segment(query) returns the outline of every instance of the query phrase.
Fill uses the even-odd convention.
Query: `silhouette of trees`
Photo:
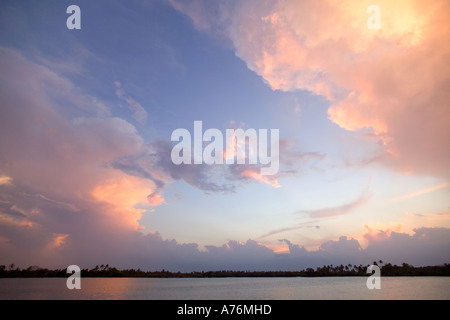
[[[82,269],[81,273],[83,277],[140,277],[163,278],[206,278],[229,277],[321,277],[344,276],[369,276],[366,272],[369,265],[351,265],[353,264],[335,266],[331,265],[325,265],[316,269],[310,268],[297,271],[239,271],[229,270],[192,272],[188,273],[176,272],[171,272],[164,269],[160,271],[143,271],[140,269],[126,269],[120,270],[107,264],[103,264],[92,269]],[[447,263],[443,265],[433,266],[417,267],[404,263],[400,266],[389,263],[384,264],[380,259],[379,263],[382,276],[450,276],[450,264]],[[8,266],[0,265],[0,278],[55,277],[67,277],[66,269],[59,269],[51,270],[35,266],[31,266],[25,269],[15,268],[15,263]]]

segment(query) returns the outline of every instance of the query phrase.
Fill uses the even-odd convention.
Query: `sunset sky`
[[[19,1],[5,0],[0,2],[0,264],[26,266],[63,267],[73,264],[88,267],[106,263],[120,268],[163,269],[174,271],[230,269],[257,270],[291,270],[328,264],[369,263],[376,260],[423,265],[450,263],[450,1],[378,0],[363,1],[269,0],[224,1],[178,0]],[[257,165],[176,165],[171,162],[172,132],[181,127],[193,133],[195,121],[202,121],[204,130],[215,127],[225,133],[228,128],[280,129],[280,169],[276,176],[262,176]],[[66,8],[74,3],[81,8],[81,30],[68,30]],[[371,5],[379,6],[381,29],[369,29],[366,23],[371,15],[365,11]]]

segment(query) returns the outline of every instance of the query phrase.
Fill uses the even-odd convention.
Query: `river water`
[[[369,290],[366,285],[367,277],[336,277],[310,278],[300,277],[298,278],[177,278],[173,279],[155,278],[81,278],[81,290],[68,290],[66,284],[67,278],[34,278],[0,279],[0,299],[103,299],[162,300],[190,300],[194,299],[209,300],[259,300],[346,299],[415,299],[450,300],[450,277],[381,277],[381,289]]]

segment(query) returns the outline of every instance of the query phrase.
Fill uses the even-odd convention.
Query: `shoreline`
[[[258,278],[265,278],[308,277],[367,277],[373,273],[366,271],[370,265],[362,265],[354,266],[349,264],[336,266],[330,265],[319,267],[315,269],[309,268],[296,271],[241,271],[227,270],[213,271],[173,272],[165,270],[157,271],[143,271],[139,269],[119,269],[105,265],[97,266],[92,269],[81,269],[81,275],[86,278]],[[388,263],[384,264],[380,263],[379,266],[382,277],[398,276],[397,277],[407,276],[412,277],[423,276],[427,277],[440,276],[450,276],[450,264],[446,263],[442,265],[415,267],[406,263],[399,266]],[[26,269],[14,268],[14,264],[11,264],[8,271],[4,265],[0,265],[0,278],[67,278],[71,273],[64,269],[48,269],[35,266],[31,266]]]

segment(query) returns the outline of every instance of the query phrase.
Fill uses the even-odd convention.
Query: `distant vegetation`
[[[143,271],[139,269],[126,269],[120,270],[107,264],[98,266],[92,269],[81,269],[81,277],[140,277],[163,278],[203,278],[226,277],[313,277],[346,276],[366,276],[370,275],[366,271],[369,265],[351,265],[353,264],[335,266],[331,265],[326,265],[315,269],[311,268],[297,271],[232,271],[228,270],[218,271],[207,271],[183,273],[181,272],[170,272],[165,270],[157,271]],[[381,260],[372,264],[380,266],[381,276],[450,276],[450,264],[435,266],[415,267],[406,263],[400,265],[384,264]],[[0,278],[30,277],[69,277],[65,269],[57,269],[53,270],[31,266],[25,269],[16,268],[12,263],[10,266],[0,265]]]

